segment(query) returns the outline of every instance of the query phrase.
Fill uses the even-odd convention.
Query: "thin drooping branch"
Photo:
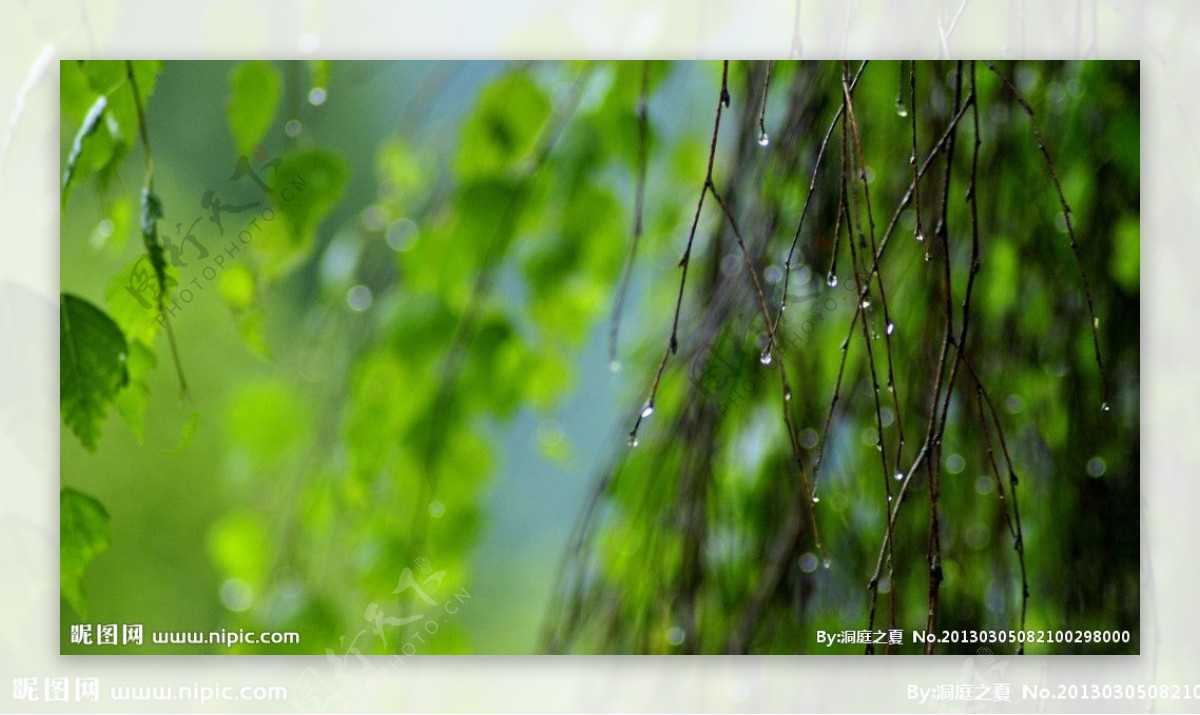
[[[795,261],[795,254],[816,186],[819,171],[822,165],[831,137],[841,118],[843,109],[839,103],[820,144],[811,175],[803,207],[793,237],[784,266],[784,275],[780,306],[775,321],[776,331],[786,309],[791,271]],[[850,85],[852,92],[867,65],[867,60],[860,64]],[[832,266],[827,281],[832,286],[836,285],[836,275],[834,270],[837,266]],[[835,245],[833,255],[836,261],[837,246]]]
[[[913,172],[913,203],[915,219],[914,228],[914,238],[923,244],[925,260],[929,261],[931,257],[928,243],[925,239],[924,230],[921,215],[921,206],[919,184],[919,178],[916,165],[918,153],[917,146],[917,112],[916,79],[917,70],[915,60],[911,68],[909,88],[911,101],[911,127],[912,147],[909,162]]]
[[[762,99],[760,105],[760,110],[758,119],[759,135],[758,141],[760,146],[766,147],[769,143],[769,135],[765,127],[765,118],[771,75],[772,61],[767,61],[763,80]]]
[[[990,62],[985,61],[989,69],[997,76],[1013,95],[1028,117],[1032,133],[1036,144],[1045,161],[1046,166],[1055,188],[1064,220],[1070,246],[1078,268],[1089,314],[1094,355],[1098,370],[1101,387],[1101,409],[1107,412],[1110,408],[1108,386],[1099,339],[1099,319],[1096,313],[1089,279],[1076,237],[1071,217],[1071,209],[1063,191],[1059,176],[1038,122],[1033,108],[1016,86]]]
[[[713,186],[712,177],[723,110],[729,106],[730,98],[728,87],[729,62],[724,60],[722,67],[722,74],[720,91],[716,105],[714,122],[706,171],[684,252],[678,264],[681,269],[680,282],[668,345],[661,359],[652,382],[648,398],[640,410],[628,435],[628,441],[631,447],[638,445],[638,431],[643,420],[653,413],[656,399],[661,380],[670,357],[678,351],[678,331],[693,246],[705,198]]]
[[[609,350],[610,364],[614,367],[618,366],[618,335],[624,302],[628,292],[631,275],[643,230],[644,199],[647,165],[648,92],[649,82],[649,61],[643,61],[641,83],[637,109],[638,129],[638,160],[632,237],[629,250],[615,298],[610,322],[609,339]]]
[[[842,210],[847,214],[847,228],[856,285],[860,294],[870,295],[870,274],[864,276],[855,239],[853,200],[854,192],[846,186],[848,173],[857,175],[861,181],[870,240],[871,256],[876,252],[875,230],[867,178],[867,167],[853,102],[848,85],[848,65],[844,65],[843,90],[843,105],[847,122],[843,120],[843,139]],[[882,400],[872,342],[876,336],[868,327],[868,314],[864,311],[861,324],[864,347],[866,351],[874,401],[876,424],[876,447],[880,457],[883,505],[883,513],[887,514],[892,498],[891,478],[884,441],[884,432]],[[885,290],[881,272],[876,272],[876,278],[885,319],[885,338],[887,345],[888,383],[895,400],[894,378],[891,349],[892,322],[887,307]],[[873,581],[868,585],[871,592],[868,627],[873,629],[879,581]],[[887,563],[889,583],[894,580],[893,536],[889,533]],[[891,589],[889,623],[895,625],[895,589]],[[868,298],[860,302],[860,308],[866,311]],[[867,645],[867,654],[873,653],[874,647],[873,643]],[[895,402],[896,418],[900,417],[899,404]],[[854,151],[850,154],[848,145],[852,141]],[[900,438],[902,446],[903,434],[901,430]]]
[[[145,168],[142,202],[141,230],[145,249],[150,256],[158,287],[156,305],[157,311],[166,332],[180,388],[181,397],[191,402],[191,398],[182,366],[180,356],[169,313],[165,309],[168,286],[164,249],[157,234],[157,220],[161,215],[161,204],[154,190],[154,162],[143,105],[132,60],[125,62],[126,76],[130,86],[138,121],[138,130],[143,149]]]
[[[1009,521],[1006,507],[1005,515],[1012,536],[1020,567],[1022,582],[1022,596],[1019,629],[1025,630],[1028,605],[1030,594],[1024,548],[1022,524],[1020,516],[1017,488],[1019,481],[1011,456],[998,411],[991,397],[971,362],[959,345],[955,347],[961,355],[962,362],[972,377],[977,389],[977,395],[987,407],[993,422],[1009,476],[1012,516]],[[986,425],[982,425],[989,458],[993,461],[993,471],[995,467],[990,440]],[[1003,499],[1003,492],[997,472],[996,478],[1001,499]],[[1024,645],[1020,643],[1017,654],[1024,654]]]
[[[710,190],[727,219],[741,251],[754,288],[764,323],[770,332],[767,339],[768,347],[760,356],[760,362],[764,365],[774,364],[780,376],[781,388],[781,406],[784,423],[789,439],[792,457],[800,474],[804,506],[807,512],[816,550],[824,559],[824,550],[820,537],[813,505],[815,498],[795,425],[790,410],[791,389],[781,348],[776,343],[770,313],[757,269],[734,215],[716,187],[710,183]],[[779,354],[779,359],[773,358],[772,345]]]
[[[927,549],[929,577],[929,598],[926,630],[931,633],[936,630],[940,590],[943,574],[941,559],[940,527],[938,506],[941,444],[945,421],[939,419],[938,404],[944,382],[948,401],[953,379],[947,380],[947,366],[950,344],[953,337],[953,321],[951,257],[949,243],[949,196],[952,177],[956,132],[951,132],[945,153],[945,171],[940,215],[935,233],[942,247],[943,284],[944,332],[931,393],[926,442],[930,450],[930,458],[926,460],[930,512]],[[957,62],[954,107],[962,106],[962,63]],[[925,653],[932,654],[935,642],[926,642]]]

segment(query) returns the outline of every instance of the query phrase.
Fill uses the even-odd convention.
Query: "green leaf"
[[[128,384],[116,396],[114,402],[118,412],[134,434],[139,443],[144,442],[144,432],[143,425],[149,392],[148,377],[157,363],[156,355],[151,348],[139,341],[134,340],[129,343],[127,366],[129,377]]]
[[[60,407],[63,421],[70,426],[87,450],[95,451],[103,419],[108,405],[128,381],[126,340],[117,324],[104,312],[84,299],[68,294],[62,294],[60,304]]]
[[[181,430],[178,443],[168,452],[174,454],[185,452],[194,440],[200,425],[200,415],[199,411],[193,410],[189,414]]]
[[[111,144],[107,148],[107,157],[101,144],[87,162],[81,162],[88,140],[95,135],[101,123],[107,106],[107,98],[101,95],[93,102],[76,133],[67,159],[62,181],[61,203],[65,207],[78,170],[81,165],[92,171],[97,170],[105,164],[112,151]]]
[[[513,72],[497,80],[484,89],[474,112],[465,122],[458,150],[454,160],[455,174],[463,179],[475,178],[518,171],[531,154],[551,110],[550,100],[533,79],[525,73]]]
[[[330,80],[331,62],[327,60],[317,60],[309,62],[310,74],[311,75],[310,88],[314,89],[318,88],[327,89]]]
[[[265,332],[264,317],[262,311],[256,308],[252,308],[243,312],[237,319],[238,332],[247,348],[257,357],[264,360],[270,360],[272,355],[269,343],[267,341]]]
[[[282,80],[279,72],[273,63],[266,61],[250,61],[239,64],[230,74],[230,95],[227,114],[230,127],[239,153],[243,155],[250,155],[272,124],[282,95]]]
[[[128,68],[125,60],[88,60],[81,65],[92,91],[108,98],[110,113],[116,124],[115,136],[126,148],[134,146],[138,140],[138,114],[132,87],[127,80]],[[157,78],[162,66],[161,61],[132,61],[132,65],[139,95],[144,110],[156,88]]]
[[[226,577],[240,579],[253,588],[259,588],[266,577],[269,565],[270,537],[263,519],[254,512],[242,510],[225,515],[210,528],[207,539],[208,554],[214,563]]]
[[[1114,229],[1113,251],[1109,263],[1110,274],[1123,288],[1132,293],[1138,290],[1140,282],[1140,225],[1136,216],[1124,216]]]
[[[331,153],[314,149],[288,154],[282,161],[274,175],[271,185],[274,204],[281,217],[263,225],[265,236],[254,244],[263,262],[263,272],[268,277],[276,277],[296,267],[312,250],[320,223],[340,199],[347,183],[349,173],[344,161]]]
[[[222,298],[230,308],[236,311],[246,309],[252,306],[255,301],[256,291],[255,278],[251,270],[242,264],[234,264],[225,269],[221,274],[218,283],[218,291]]]
[[[153,346],[158,335],[163,326],[157,307],[157,294],[159,289],[156,274],[148,256],[141,254],[115,275],[106,288],[104,296],[109,314],[130,342],[142,342],[148,347]],[[167,266],[167,286],[177,284],[176,272],[173,266]]]
[[[82,590],[82,578],[91,561],[110,545],[109,515],[101,503],[94,498],[66,486],[60,492],[60,591],[62,596],[79,615],[86,618],[86,603]]]
[[[157,222],[163,215],[161,200],[147,187],[142,190],[141,202],[140,226],[146,251],[158,285],[158,299],[157,306],[161,309],[163,301],[171,286],[168,276],[168,266],[164,249],[157,235]]]

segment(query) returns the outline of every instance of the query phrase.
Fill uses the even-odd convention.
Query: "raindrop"
[[[870,301],[865,299],[861,302],[860,307],[864,310],[868,309],[870,306]]]
[[[914,237],[917,242],[925,242],[925,237],[922,231],[918,228],[914,233]]]
[[[924,258],[925,262],[930,262],[932,259],[932,255],[928,252],[926,252]]]
[[[650,417],[654,411],[654,406],[652,400],[648,400],[645,404],[641,412],[641,417],[646,418]]]
[[[637,447],[639,443],[637,436],[632,433],[628,437],[627,443],[631,447]]]
[[[800,569],[805,573],[812,573],[817,569],[818,563],[818,557],[809,551],[800,556],[799,561]]]
[[[830,273],[827,278],[827,285],[831,288],[838,286],[838,279],[836,275],[832,273]]]
[[[828,569],[831,567],[832,563],[831,557],[825,556],[822,560],[822,566],[824,569]]]
[[[685,636],[683,629],[677,626],[673,626],[666,631],[666,639],[671,645],[676,646],[682,644]]]
[[[296,119],[292,119],[287,121],[284,128],[288,137],[295,138],[299,136],[302,130],[302,125],[300,121]]]
[[[610,372],[615,373],[619,372],[621,368],[621,364],[619,360],[613,359],[609,364],[609,368]]]
[[[402,252],[410,250],[416,242],[418,233],[418,228],[415,222],[407,218],[401,218],[392,222],[387,228],[385,239],[388,246],[395,251]]]
[[[790,401],[792,398],[792,391],[790,386],[785,388],[784,395],[785,401]]]
[[[890,336],[894,333],[895,326],[893,322],[889,320],[886,325],[886,334]]]
[[[897,470],[894,474],[894,479],[897,481],[902,481],[904,478],[904,474],[901,470]]]
[[[893,501],[893,496],[889,494],[887,497],[887,500],[889,503]]]
[[[762,147],[766,147],[769,145],[770,141],[768,134],[764,131],[760,133],[758,140],[758,144]]]
[[[223,582],[219,591],[220,602],[230,611],[240,612],[248,610],[254,601],[254,593],[251,587],[242,579],[232,578]]]
[[[1102,402],[1102,403],[1101,407],[1102,411],[1107,412],[1111,410],[1110,405],[1106,402]]]
[[[325,89],[321,87],[313,87],[308,94],[308,100],[311,105],[318,106],[324,104],[327,98],[327,93]]]
[[[763,352],[760,356],[759,360],[762,365],[770,365],[772,362],[772,356],[769,350]]]
[[[895,109],[898,116],[905,119],[908,115],[908,111],[907,107],[903,101],[898,97],[895,104]]]
[[[812,497],[812,502],[815,504],[819,503],[820,500],[819,497],[815,496]]]
[[[361,213],[360,220],[364,228],[369,231],[374,232],[382,231],[388,227],[388,214],[386,208],[380,204],[376,203],[365,208]]]
[[[1097,329],[1100,327],[1100,321],[1099,317],[1094,317],[1093,320],[1093,327]]]
[[[346,297],[346,302],[350,309],[356,312],[362,312],[367,310],[371,305],[373,301],[373,295],[371,289],[364,285],[356,285],[348,290]]]

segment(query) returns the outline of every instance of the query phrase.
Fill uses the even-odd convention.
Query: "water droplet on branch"
[[[902,481],[904,478],[904,474],[901,470],[897,470],[894,475],[894,479],[897,481]]]
[[[762,365],[770,365],[772,362],[772,356],[769,350],[763,352],[760,356],[759,360]]]
[[[759,134],[758,140],[758,144],[762,147],[766,147],[769,145],[770,141],[768,134],[764,131]]]
[[[898,96],[895,103],[895,110],[898,116],[905,119],[908,115],[908,109],[906,105]]]
[[[886,334],[890,336],[894,333],[895,325],[892,321],[888,321],[886,325]]]
[[[827,278],[827,285],[831,288],[838,286],[838,279],[836,275],[832,273],[830,273]]]
[[[641,412],[641,417],[646,418],[650,417],[654,411],[654,406],[652,401],[647,401],[644,406]]]

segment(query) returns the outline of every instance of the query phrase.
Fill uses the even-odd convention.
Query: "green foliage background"
[[[722,279],[749,288],[718,209],[709,202],[701,219],[676,356],[635,451],[624,444],[669,334],[683,247],[706,169],[720,63],[575,63],[77,62],[62,62],[63,652],[448,653],[721,651],[753,592],[796,489],[773,380],[756,358],[763,327],[752,311],[733,311],[712,348],[692,340]],[[1138,632],[1138,69],[1136,63],[1001,64],[1033,106],[1064,187],[1094,296],[1112,410],[1103,412],[1086,305],[1051,181],[1021,109],[996,77],[979,66],[981,264],[972,316],[971,358],[997,402],[1018,473],[1030,591],[1028,628],[1130,629],[1131,644],[1100,649],[1060,645],[1030,652],[1136,652]],[[863,363],[852,359],[826,446],[817,511],[831,568],[809,569],[815,545],[801,543],[748,648],[754,652],[815,652],[815,629],[866,628],[866,585],[883,530],[871,392]],[[770,143],[757,144],[764,63],[730,63],[730,104],[713,174],[738,211],[764,277],[784,262],[821,136],[841,99],[841,63],[774,63],[763,119]],[[943,446],[943,627],[1016,628],[1020,583],[1014,552],[989,478],[966,378],[961,376]],[[840,287],[827,288],[838,155],[835,137],[793,272],[788,321],[796,425],[820,437],[855,300],[844,243]],[[914,397],[905,421],[916,432],[918,393],[939,343],[934,261],[926,263],[906,210],[884,269],[898,348],[896,386]],[[911,177],[909,121],[898,115],[899,63],[870,63],[853,94],[879,223],[891,212]],[[299,646],[75,646],[69,640],[71,623],[143,623],[148,630],[298,630]],[[691,624],[682,624],[677,603],[687,520],[681,491],[695,455],[708,454],[706,573]],[[924,625],[925,497],[917,484],[911,521],[897,522],[897,621],[909,630]],[[633,232],[643,85],[647,96],[645,224],[622,317],[618,363],[610,366],[608,321]],[[954,63],[918,63],[920,143],[926,150],[947,120]],[[965,173],[972,131],[962,125],[950,207],[951,245],[966,245]],[[125,288],[155,286],[144,243],[165,245],[168,323]],[[129,70],[140,88],[162,216],[156,225],[141,196],[146,173]],[[713,354],[733,367],[720,388],[701,388],[693,378],[697,356]],[[692,409],[721,414],[701,443],[667,427]],[[572,532],[589,503],[599,510],[585,557],[570,550]],[[409,616],[432,617],[457,595],[462,607],[417,643]],[[213,195],[234,210],[210,221]],[[168,345],[167,324],[178,340],[178,366]],[[401,584],[423,582],[429,602]]]

